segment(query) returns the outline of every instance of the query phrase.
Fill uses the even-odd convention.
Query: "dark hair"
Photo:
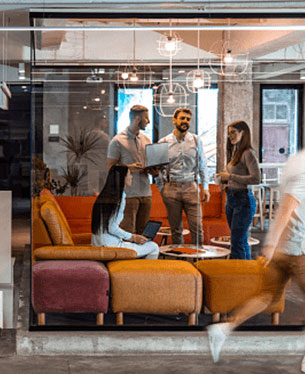
[[[125,184],[125,179],[128,171],[128,167],[124,165],[113,165],[110,169],[107,176],[106,182],[102,190],[96,200],[93,207],[92,212],[91,229],[93,234],[98,234],[100,230],[102,223],[102,228],[103,232],[107,232],[109,224],[111,217],[117,214],[120,206]]]
[[[175,118],[177,118],[180,112],[184,112],[190,114],[188,115],[192,115],[192,110],[188,108],[177,108],[174,113],[173,116]]]
[[[232,127],[238,131],[239,132],[243,131],[244,132],[242,137],[237,151],[232,160],[233,146],[230,141],[228,137],[227,142],[227,162],[231,162],[231,165],[235,165],[239,162],[244,151],[248,149],[252,149],[251,139],[251,135],[250,130],[246,122],[242,121],[238,121],[231,123],[228,127],[228,128]]]
[[[145,106],[139,105],[136,105],[132,106],[129,113],[130,121],[132,121],[136,116],[141,115],[145,112],[148,112],[148,110]]]

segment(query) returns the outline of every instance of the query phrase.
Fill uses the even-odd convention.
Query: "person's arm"
[[[265,258],[265,264],[268,264],[272,258],[275,250],[283,233],[286,228],[293,213],[299,204],[299,201],[295,197],[290,194],[285,193],[280,205],[276,212],[275,217],[267,236],[264,246],[262,250],[262,254]]]
[[[107,158],[107,170],[108,172],[110,168],[114,165],[118,163],[118,160],[111,158]]]
[[[208,172],[207,161],[203,148],[202,140],[198,137],[197,136],[198,147],[197,145],[198,153],[198,170],[200,178],[202,184],[203,194],[202,200],[205,202],[208,202],[210,198],[209,187],[209,181]]]
[[[107,171],[114,165],[119,163],[121,156],[120,144],[119,143],[116,139],[117,138],[113,138],[111,142],[109,143],[107,155]]]

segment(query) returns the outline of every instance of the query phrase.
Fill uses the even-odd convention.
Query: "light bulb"
[[[196,75],[194,80],[193,83],[193,87],[196,89],[202,88],[204,85],[204,81],[201,77],[200,75]]]
[[[176,39],[170,36],[168,36],[168,38],[167,42],[166,42],[164,47],[166,51],[171,52],[175,51],[176,47]]]
[[[93,101],[98,102],[100,102],[100,98],[98,97],[97,97],[93,99]]]
[[[174,104],[175,102],[175,101],[174,97],[172,93],[170,93],[168,97],[167,102],[169,104]]]
[[[231,54],[231,50],[229,49],[228,48],[226,55],[224,57],[224,61],[227,65],[228,64],[233,62],[233,58]]]
[[[129,72],[122,72],[121,76],[123,80],[124,79],[128,79],[129,74],[127,73]]]
[[[138,77],[137,77],[136,73],[132,73],[130,77],[130,80],[134,82],[138,81]]]

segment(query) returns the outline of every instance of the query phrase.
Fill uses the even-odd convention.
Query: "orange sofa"
[[[221,191],[220,186],[213,184],[209,184],[209,190],[211,195],[210,202],[202,204],[203,217],[202,222],[204,233],[204,244],[210,244],[211,237],[230,235],[230,230],[227,223],[225,213],[225,193]],[[55,196],[56,201],[62,210],[70,227],[72,234],[91,233],[91,215],[92,207],[96,198],[95,196]],[[160,193],[156,185],[152,183],[152,205],[150,219],[155,220],[162,221],[162,226],[169,226],[167,212]],[[185,214],[183,214],[183,224],[184,228],[189,228]],[[185,243],[190,243],[190,235],[185,236]],[[161,236],[156,236],[156,240],[160,245]],[[170,243],[170,239],[169,237],[168,243]]]

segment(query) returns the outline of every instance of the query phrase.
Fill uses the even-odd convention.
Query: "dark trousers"
[[[247,232],[251,223],[256,210],[256,202],[252,192],[248,191],[249,190],[232,192],[227,189],[226,214],[228,224],[231,230],[231,254],[230,258],[235,259],[251,259],[251,253],[250,248],[248,244],[248,236]]]

